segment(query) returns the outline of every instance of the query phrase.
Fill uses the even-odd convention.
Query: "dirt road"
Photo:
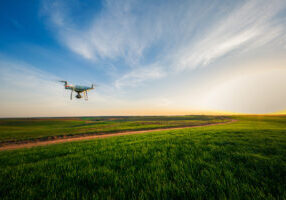
[[[155,132],[169,130],[175,130],[187,128],[191,128],[208,126],[226,124],[231,123],[236,121],[238,120],[233,120],[226,122],[209,124],[205,125],[185,126],[185,127],[165,128],[154,129],[148,130],[135,131],[131,131],[112,133],[105,133],[98,135],[80,136],[76,137],[76,136],[68,138],[64,138],[45,141],[29,141],[25,143],[19,144],[5,144],[4,146],[0,147],[0,151],[6,150],[10,150],[24,148],[28,148],[53,144],[68,142],[84,140],[88,140],[98,138],[103,138],[107,137],[118,136],[136,134],[151,132]]]

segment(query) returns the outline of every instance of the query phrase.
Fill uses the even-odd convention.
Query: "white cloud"
[[[70,100],[70,91],[66,91],[61,83],[57,82],[62,78],[53,75],[44,71],[40,70],[35,67],[22,62],[10,60],[1,57],[0,66],[0,90],[2,94],[0,108],[0,117],[23,117],[76,116],[88,116],[109,115],[144,114],[143,106],[149,106],[151,111],[155,107],[150,103],[152,99],[145,103],[145,100],[138,101],[130,101],[129,97],[120,97],[120,94],[112,88],[105,84],[101,84],[93,90],[88,93],[89,100],[85,101],[82,99],[76,99]],[[130,82],[137,84],[147,78],[151,79],[162,75],[159,68],[154,67],[151,72],[144,69],[135,71],[123,77],[121,81],[117,82],[119,87]],[[139,106],[143,109],[138,109]]]
[[[110,0],[105,1],[103,10],[94,17],[96,18],[90,19],[89,26],[85,27],[81,27],[77,26],[71,22],[72,15],[69,15],[69,10],[61,3],[52,1],[45,4],[46,11],[49,15],[51,20],[57,28],[57,31],[61,41],[73,51],[78,54],[90,60],[103,59],[115,59],[122,56],[129,64],[136,64],[142,55],[143,50],[148,46],[153,39],[153,37],[149,30],[153,28],[152,32],[156,32],[156,27],[151,27],[149,23],[145,28],[145,20],[143,23],[140,18],[132,13],[135,1],[127,1],[121,2]]]
[[[55,99],[64,99],[62,85],[57,81],[61,79],[56,76],[38,69],[33,66],[27,64],[22,62],[16,61],[6,60],[2,58],[0,62],[0,77],[1,91],[5,94],[2,98],[2,107],[4,103],[12,103],[21,104],[21,105],[26,103],[30,106],[35,105],[43,105],[54,102]]]
[[[128,73],[124,75],[115,82],[115,86],[116,88],[129,87],[135,87],[139,84],[143,82],[148,80],[152,80],[164,77],[167,74],[161,68],[157,66],[154,66],[150,67],[150,66],[147,68],[139,68],[135,69]]]
[[[101,10],[88,20],[88,25],[82,26],[73,22],[73,12],[61,3],[54,3],[45,5],[56,28],[56,32],[60,41],[72,51],[88,60],[105,62],[118,67],[117,61],[123,61],[126,73],[122,75],[123,70],[117,69],[110,84],[116,88],[135,87],[145,82],[153,83],[154,81],[166,78],[175,71],[179,73],[193,73],[192,69],[206,67],[210,64],[229,55],[238,57],[242,54],[258,48],[265,48],[269,43],[274,50],[282,44],[272,42],[286,36],[285,25],[282,20],[277,20],[277,15],[286,8],[286,0],[274,0],[270,2],[266,0],[235,1],[230,4],[220,1],[203,2],[199,1],[184,1],[179,4],[175,1],[152,2],[106,0]]]
[[[213,24],[213,26],[198,40],[194,44],[190,44],[179,50],[176,58],[180,63],[176,66],[181,70],[187,68],[195,68],[199,66],[204,66],[227,54],[236,49],[240,48],[244,51],[250,48],[259,47],[284,34],[280,31],[284,28],[285,30],[284,24],[277,24],[274,22],[274,18],[281,10],[285,9],[286,3],[285,1],[277,0],[271,2],[263,0],[252,0],[250,1],[246,1],[243,5],[238,7],[227,16],[223,17],[219,22]]]
[[[270,34],[265,34],[272,30],[284,25],[282,24],[273,24],[273,19],[278,12],[285,8],[286,2],[282,0],[275,0],[270,2],[266,0],[252,0],[237,4],[235,8],[226,7],[227,12],[218,20],[215,12],[218,12],[218,8],[223,8],[221,2],[215,2],[208,5],[202,3],[199,5],[191,1],[180,4],[176,4],[168,1],[163,4],[158,4],[146,2],[143,4],[138,1],[119,1],[110,0],[105,1],[103,9],[90,20],[89,26],[85,27],[79,27],[72,23],[70,18],[73,17],[62,3],[58,2],[50,2],[50,13],[52,21],[58,26],[59,36],[61,41],[68,46],[71,50],[88,59],[94,60],[99,59],[112,59],[123,58],[130,66],[139,64],[140,60],[144,59],[144,52],[154,45],[160,40],[164,40],[160,59],[167,60],[182,69],[187,68],[192,68],[207,64],[225,55],[233,50],[243,46],[246,48],[250,46],[250,43],[262,44],[265,40],[268,42],[277,37],[277,32]],[[166,45],[169,49],[163,49]],[[45,4],[47,8],[49,4]],[[203,26],[207,23],[207,27]],[[172,55],[177,53],[177,56]]]

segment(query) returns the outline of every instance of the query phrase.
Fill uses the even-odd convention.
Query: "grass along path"
[[[225,124],[230,123],[237,121],[233,119],[233,120],[226,122],[212,123],[214,124],[198,125],[189,126],[170,128],[162,128],[146,130],[136,131],[129,131],[113,133],[104,133],[100,134],[85,136],[70,136],[66,138],[62,139],[54,139],[46,141],[30,141],[28,140],[24,142],[26,143],[8,143],[3,146],[0,146],[0,151],[6,150],[10,150],[24,148],[29,148],[37,146],[41,146],[53,144],[68,142],[76,141],[85,140],[108,137],[115,136],[127,135],[144,133],[160,131],[167,130],[174,130],[188,128],[200,127],[205,126],[209,126]]]
[[[286,116],[247,116],[237,117],[237,122],[222,125],[180,129],[130,135],[91,140],[80,141],[8,151],[0,151],[0,200],[17,199],[155,199],[239,199],[243,200],[252,199],[286,199]]]
[[[146,130],[162,128],[169,128],[189,126],[210,124],[229,121],[232,117],[222,116],[213,116],[197,115],[195,116],[132,116],[128,117],[124,116],[112,117],[91,117],[57,118],[44,118],[0,119],[0,146],[6,143],[22,143],[26,141],[35,140],[45,141],[55,138],[63,138],[73,136],[78,136],[99,134],[106,133],[114,133],[126,131],[131,131]]]

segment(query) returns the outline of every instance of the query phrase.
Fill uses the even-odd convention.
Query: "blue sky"
[[[270,2],[265,0],[235,1],[208,0],[200,1],[167,1],[142,1],[130,0],[124,1],[106,0],[102,1],[56,0],[28,1],[13,0],[0,2],[0,90],[3,95],[0,105],[0,117],[27,116],[111,115],[191,114],[221,111],[243,113],[270,113],[286,110],[286,2],[282,0],[274,0]],[[96,91],[91,91],[89,101],[69,100],[69,93],[64,90],[57,80],[67,80],[72,83],[88,85],[92,83],[98,84]]]

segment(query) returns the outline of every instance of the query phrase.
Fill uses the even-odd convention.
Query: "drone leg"
[[[86,90],[86,100],[88,100],[88,94]]]
[[[86,91],[82,92],[84,93],[84,99],[87,100],[87,95]]]
[[[70,100],[72,100],[72,98],[73,90],[71,91]]]

